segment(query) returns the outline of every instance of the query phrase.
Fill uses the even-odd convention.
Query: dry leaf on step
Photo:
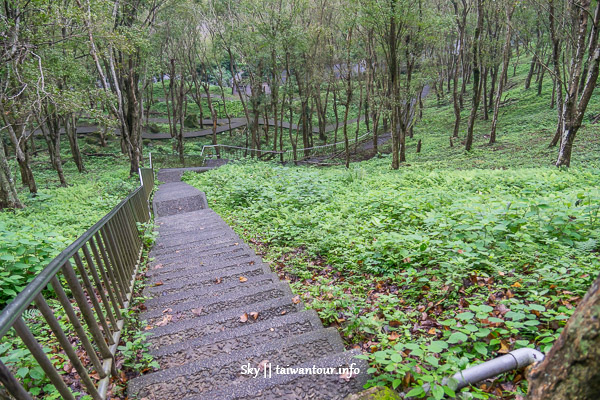
[[[197,308],[191,309],[192,313],[196,315],[197,316],[203,315],[202,314],[202,308],[201,307]]]
[[[244,323],[247,322],[248,318],[248,314],[246,313],[244,313],[240,318],[240,322]]]
[[[259,314],[258,312],[251,312],[250,315],[255,321],[258,318]]]
[[[162,319],[162,320],[156,323],[155,326],[164,326],[170,322],[171,322],[172,318],[172,315],[165,315]]]
[[[241,281],[242,283],[247,281],[248,279],[242,276],[240,276],[239,279],[240,283]]]

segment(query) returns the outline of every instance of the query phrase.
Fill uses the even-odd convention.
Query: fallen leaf
[[[247,322],[248,318],[248,314],[246,313],[244,313],[240,318],[240,322],[244,323]]]
[[[501,340],[500,345],[501,343],[501,347],[498,351],[498,353],[505,354],[509,353],[509,348],[507,342],[503,340]]]
[[[297,295],[293,297],[292,300],[293,303],[296,304],[300,303],[300,297],[301,296]]]
[[[262,360],[258,365],[259,372],[260,371],[264,371],[264,370],[269,362],[268,360]]]
[[[388,338],[390,341],[394,341],[400,338],[400,334],[399,336],[398,332],[394,331],[388,337]]]
[[[146,330],[150,330],[154,328],[151,326],[147,326],[143,329]]]
[[[396,328],[400,326],[401,325],[400,321],[394,320],[393,320],[389,322],[390,327],[392,327]]]
[[[428,333],[433,335],[436,334],[436,329],[434,328],[430,328],[428,331]]]
[[[170,312],[172,312],[172,308],[167,308],[161,312],[164,314]]]
[[[172,315],[165,315],[162,320],[156,323],[155,326],[164,326],[168,324],[172,319]]]
[[[163,268],[163,264],[156,264],[158,265],[154,266],[154,269],[161,269]]]
[[[220,284],[222,281],[222,279],[220,278],[216,278],[215,281],[216,284]]]
[[[282,310],[280,314],[282,315],[285,315],[286,313],[285,309],[283,312]]]
[[[247,281],[248,279],[242,276],[240,276],[239,279],[240,283],[241,281],[242,283]]]
[[[255,321],[258,318],[259,314],[258,312],[251,312],[250,315]]]
[[[162,281],[158,281],[160,282],[156,282],[153,286],[160,286],[164,284]]]
[[[354,376],[351,372],[347,371],[340,375],[340,379],[345,380],[346,382],[350,381],[350,379]]]
[[[201,307],[197,308],[191,309],[192,313],[196,315],[197,316],[203,315],[202,314],[202,308]]]
[[[523,286],[518,282],[515,282],[515,283],[510,286],[512,287],[519,288]]]

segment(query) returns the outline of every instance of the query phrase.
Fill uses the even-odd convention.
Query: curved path
[[[249,125],[246,118],[231,118],[231,126],[228,119],[218,119],[216,133],[218,134],[245,127]],[[193,138],[211,136],[213,133],[212,129],[213,119],[206,119],[202,121],[204,125],[210,125],[211,127],[200,130],[184,132],[184,138]],[[171,139],[170,133],[158,133],[142,132],[142,139],[159,140]],[[97,125],[86,125],[77,127],[77,134],[88,134],[97,132],[102,128]],[[295,130],[299,128],[298,125],[280,121],[278,124],[281,128],[287,129],[291,128]],[[276,126],[274,119],[269,119],[266,123],[264,119],[260,118],[258,124],[263,126],[267,124],[270,126]],[[149,118],[148,121],[154,123],[168,123],[168,119],[164,118]],[[325,127],[325,132],[330,132],[335,130],[337,124],[330,124]],[[348,124],[353,124],[357,122],[359,118],[356,118],[348,121]],[[120,129],[116,129],[112,132],[119,137]],[[42,135],[41,130],[37,129],[34,133],[36,135]],[[318,127],[312,130],[313,133],[319,133]],[[344,124],[339,124],[338,129],[342,128]],[[64,133],[64,128],[61,128],[61,132]],[[364,120],[363,116],[360,121]]]
[[[182,169],[159,170],[158,179],[167,182],[159,186],[154,198],[154,207],[159,236],[150,256],[154,258],[147,273],[149,283],[143,294],[151,298],[145,302],[146,310],[140,318],[147,321],[150,345],[154,356],[160,365],[160,370],[129,381],[128,396],[151,400],[222,399],[343,399],[349,394],[361,391],[366,381],[367,362],[355,358],[357,351],[345,351],[338,332],[333,328],[324,329],[316,313],[303,307],[298,298],[293,296],[287,283],[281,282],[279,278],[207,204],[204,194],[192,186],[179,181]],[[351,365],[362,371],[352,376],[337,368],[347,368]],[[296,373],[286,374],[277,373],[277,367],[296,368]],[[248,368],[255,368],[251,374],[245,373]]]

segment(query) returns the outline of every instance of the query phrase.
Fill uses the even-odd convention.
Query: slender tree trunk
[[[4,144],[2,143],[3,149],[0,150],[0,209],[9,208],[9,209],[18,208],[23,208],[23,205],[19,199],[17,193],[14,180],[10,166],[6,157],[6,153],[4,148]]]
[[[598,77],[598,70],[600,59],[600,47],[598,43],[598,35],[600,27],[600,3],[597,3],[594,13],[587,49],[586,45],[590,0],[582,0],[579,6],[578,29],[576,52],[571,64],[569,81],[563,107],[563,132],[556,166],[570,166],[572,149],[575,137],[580,127],[586,110],[596,85]],[[588,63],[589,67],[583,91],[579,92],[579,82],[582,78],[582,70],[586,53],[588,57]]]
[[[64,124],[69,143],[72,156],[75,163],[79,172],[82,173],[85,171],[84,165],[79,146],[77,134],[76,118],[74,114],[67,114],[64,118]]]
[[[477,11],[478,17],[477,24],[473,41],[473,96],[472,107],[469,119],[467,133],[465,148],[468,152],[472,149],[473,137],[473,131],[481,95],[480,81],[480,51],[479,47],[480,43],[481,32],[483,28],[483,0],[477,0]]]
[[[507,20],[505,39],[503,50],[503,60],[494,105],[494,109],[489,145],[496,143],[496,133],[499,110],[500,103],[504,88],[505,78],[507,76],[510,58],[510,45],[512,33],[512,26],[511,21],[514,10],[514,4],[506,5],[506,22]]]

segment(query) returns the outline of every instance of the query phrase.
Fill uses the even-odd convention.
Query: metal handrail
[[[303,160],[311,157],[310,152],[316,152],[312,155],[320,154],[324,150],[331,148],[333,148],[333,152],[329,155],[334,156],[336,153],[336,148],[339,146],[345,145],[345,141],[340,141],[340,142],[304,148],[298,148],[294,150],[285,150],[281,151],[267,150],[228,145],[217,144],[215,145],[204,145],[201,152],[201,156],[208,158],[214,155],[205,155],[205,150],[210,150],[215,151],[216,149],[225,151],[229,150],[230,153],[243,154],[244,159],[247,155],[247,154],[263,156],[269,154],[274,156],[279,155],[285,156],[290,155],[295,156],[302,155],[298,158],[296,158],[295,161]],[[373,133],[369,131],[359,137],[349,140],[348,145],[353,145],[362,141]],[[308,153],[303,155],[303,153]]]
[[[23,313],[34,303],[57,338],[60,345],[81,378],[82,386],[92,398],[100,400],[106,397],[110,376],[117,376],[114,359],[124,321],[123,315],[130,302],[143,244],[138,232],[137,223],[144,223],[150,220],[149,198],[154,187],[154,173],[152,168],[139,168],[139,175],[141,184],[106,215],[52,260],[0,313],[0,340],[13,328],[31,353],[52,383],[64,399],[75,399],[72,394],[22,318]],[[100,379],[97,387],[92,380],[88,369],[83,365],[44,297],[44,289],[50,284],[54,290],[53,299],[57,299],[65,311],[75,333],[78,337]],[[12,396],[19,399],[28,399],[32,398],[7,366],[0,361],[0,381]],[[65,282],[91,334],[86,333],[63,287]]]

